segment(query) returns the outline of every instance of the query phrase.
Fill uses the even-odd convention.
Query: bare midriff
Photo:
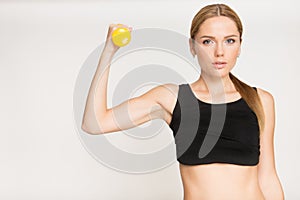
[[[265,200],[259,186],[257,170],[257,166],[246,166],[236,165],[224,163],[212,163],[214,164],[192,165],[186,165],[180,164],[180,169],[184,192],[184,200]]]

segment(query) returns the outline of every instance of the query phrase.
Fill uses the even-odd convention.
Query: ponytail
[[[258,120],[260,132],[261,134],[264,129],[265,122],[265,118],[262,104],[257,92],[255,89],[245,83],[241,81],[230,72],[229,75],[229,76],[233,83],[236,89],[241,95],[248,105],[253,111],[256,115]]]

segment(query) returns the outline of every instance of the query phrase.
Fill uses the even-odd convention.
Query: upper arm
[[[165,118],[166,112],[164,106],[165,102],[165,97],[168,96],[170,92],[168,88],[169,84],[163,84],[165,85],[160,85],[153,88],[141,95],[130,99],[125,101],[118,105],[114,107],[109,109],[102,119],[99,120],[99,125],[101,128],[101,133],[107,133],[114,132],[131,128],[140,125],[153,119]]]
[[[273,96],[268,92],[264,90],[258,88],[258,94],[260,97],[262,104],[265,116],[265,127],[260,137],[260,155],[258,167],[258,177],[260,186],[267,200],[268,199],[283,199],[283,193],[278,176],[277,175],[275,164],[274,145],[274,140],[275,118],[275,104]]]
[[[272,95],[268,92],[264,90],[260,89],[258,89],[258,94],[260,97],[262,105],[264,110],[265,120],[265,127],[261,134],[260,139],[260,151],[261,151],[259,164],[258,165],[259,175],[262,175],[275,172],[275,168],[274,147],[274,140],[275,118],[275,110],[274,99]]]

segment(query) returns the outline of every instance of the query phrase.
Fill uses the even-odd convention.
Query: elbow
[[[89,128],[86,124],[82,123],[81,128],[84,132],[90,135],[99,135],[104,133],[99,130],[91,128]]]
[[[93,117],[89,116],[91,115],[88,115],[84,116],[81,122],[81,130],[88,134],[93,135],[99,135],[104,133],[102,125]]]

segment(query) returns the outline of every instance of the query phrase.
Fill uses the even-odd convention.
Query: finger
[[[127,28],[127,29],[132,30],[132,27],[128,27],[130,26],[123,24],[119,23],[115,25],[118,27]]]
[[[110,24],[109,32],[111,33],[118,28],[127,28],[130,32],[134,29],[133,28],[124,24],[119,23],[117,24]]]

